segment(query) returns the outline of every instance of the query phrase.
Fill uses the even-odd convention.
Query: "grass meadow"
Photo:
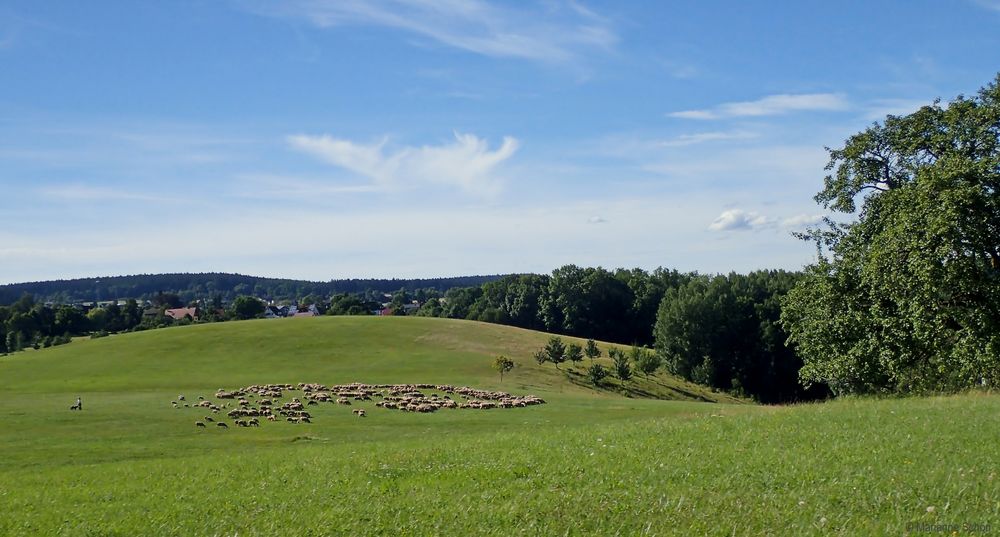
[[[547,334],[473,322],[410,318],[316,318],[199,325],[115,336],[0,358],[0,535],[913,535],[930,534],[989,535],[1000,533],[1000,397],[988,394],[882,400],[850,399],[818,404],[763,408],[662,375],[594,389],[581,380],[585,365],[539,366],[529,356],[547,340]],[[183,393],[190,402],[224,388],[275,382],[447,383],[542,396],[549,404],[525,408],[402,413],[359,403],[369,414],[361,420],[339,405],[311,406],[312,424],[268,423],[252,429],[195,428],[203,409],[171,407],[170,401]],[[501,383],[489,363],[502,352],[519,364]],[[68,411],[78,394],[83,398],[84,412]]]

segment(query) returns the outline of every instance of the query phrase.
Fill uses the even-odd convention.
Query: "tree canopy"
[[[956,390],[979,384],[995,385],[1000,378],[1000,121],[1000,76],[972,97],[960,96],[945,106],[938,101],[906,116],[892,116],[847,139],[842,148],[831,150],[824,187],[814,198],[825,208],[854,217],[845,222],[827,218],[826,224],[801,235],[817,244],[819,259],[786,297],[781,318],[790,340],[806,363],[799,374],[805,383],[826,383],[839,393],[863,393]]]

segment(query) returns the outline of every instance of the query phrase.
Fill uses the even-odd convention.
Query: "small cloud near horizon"
[[[712,231],[727,231],[754,230],[769,227],[775,223],[774,219],[766,217],[755,212],[748,212],[741,209],[729,209],[721,213],[707,228]]]

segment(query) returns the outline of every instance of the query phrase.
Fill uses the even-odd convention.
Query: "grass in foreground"
[[[428,426],[425,436],[344,441],[305,433],[280,445],[216,452],[207,455],[28,468],[3,472],[0,493],[5,507],[0,533],[60,535],[274,535],[456,534],[745,535],[904,535],[908,524],[975,524],[990,531],[960,534],[995,534],[1000,525],[1000,492],[995,443],[1000,434],[1000,397],[973,395],[948,398],[838,402],[731,415],[705,414],[684,418],[647,418],[588,427],[574,424],[452,435],[447,426]]]

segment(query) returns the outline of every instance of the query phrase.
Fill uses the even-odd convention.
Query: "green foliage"
[[[828,209],[856,216],[848,223],[833,223],[801,235],[816,242],[822,256],[785,300],[781,318],[791,343],[806,361],[800,376],[807,383],[827,383],[838,393],[874,393],[959,390],[982,384],[996,387],[1000,379],[1000,117],[1000,76],[972,98],[960,97],[943,107],[939,102],[902,117],[893,116],[849,138],[842,148],[830,151],[830,171],[816,200]]]
[[[655,353],[645,348],[637,346],[633,346],[630,352],[630,357],[639,372],[647,376],[654,373],[662,364],[661,358]]]
[[[341,293],[336,295],[331,299],[329,307],[326,312],[327,315],[369,315],[373,311],[381,307],[377,303],[365,301],[359,295],[345,293]]]
[[[0,304],[11,304],[24,294],[36,297],[41,302],[66,303],[132,297],[140,301],[151,300],[158,306],[181,307],[194,301],[207,298],[214,303],[212,309],[222,309],[222,302],[229,303],[242,293],[279,301],[294,301],[302,297],[328,297],[340,293],[363,295],[370,291],[379,293],[394,292],[402,287],[409,292],[416,292],[421,302],[420,290],[431,289],[442,292],[450,288],[476,286],[498,278],[495,276],[472,276],[449,278],[415,279],[365,279],[333,280],[325,282],[267,278],[221,273],[198,274],[164,274],[104,277],[97,281],[93,279],[79,279],[0,285]],[[157,298],[162,291],[164,298]]]
[[[506,356],[504,355],[500,355],[495,358],[493,363],[493,367],[500,375],[500,381],[502,382],[504,374],[511,371],[515,366],[515,362]]]
[[[600,386],[609,373],[607,369],[601,365],[593,362],[587,370],[587,379],[595,386]]]
[[[591,360],[601,357],[602,353],[600,349],[596,343],[593,339],[588,339],[584,348],[584,352],[587,357]]]
[[[542,349],[542,350],[535,351],[532,355],[537,364],[542,365],[548,361],[547,353]]]
[[[557,336],[553,336],[547,342],[543,350],[547,361],[553,363],[558,370],[560,364],[566,360],[566,347],[561,338]]]
[[[444,304],[442,308],[442,316],[449,318],[463,319],[467,319],[473,305],[482,293],[482,289],[478,287],[451,288],[446,292]]]
[[[612,371],[617,378],[623,382],[625,382],[631,379],[633,374],[631,366],[625,352],[616,347],[608,349],[608,353],[612,360]]]
[[[233,302],[232,309],[232,314],[234,318],[243,320],[256,318],[264,314],[265,309],[265,304],[260,300],[252,296],[241,295]]]
[[[5,339],[6,341],[6,352],[17,352],[23,349],[22,345],[21,334],[17,332],[8,332]]]
[[[429,299],[423,303],[416,313],[417,316],[430,317],[442,317],[443,309],[439,299],[435,297]]]
[[[568,345],[566,353],[566,358],[573,363],[577,363],[583,360],[584,357],[583,348],[579,345],[575,343],[572,343]]]
[[[671,373],[701,384],[751,397],[766,404],[823,397],[826,393],[823,385],[807,390],[799,384],[798,373],[802,362],[793,349],[785,346],[786,334],[779,323],[781,313],[780,300],[794,285],[799,276],[785,271],[758,271],[747,275],[731,274],[727,276],[699,277],[676,289],[669,290],[661,304],[654,329],[657,352]]]

